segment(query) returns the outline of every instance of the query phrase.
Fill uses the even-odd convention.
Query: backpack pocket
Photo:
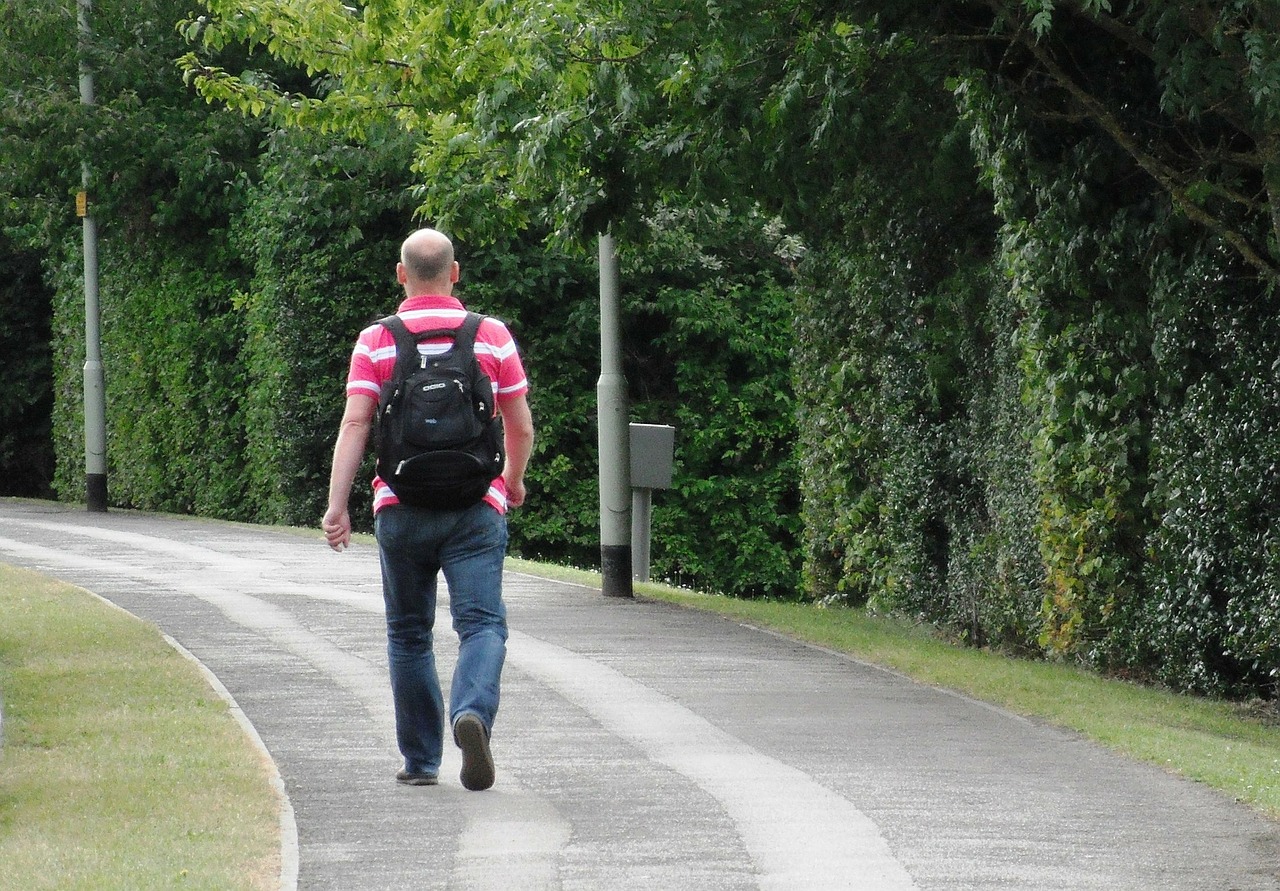
[[[501,463],[484,459],[468,451],[443,450],[414,456],[401,461],[385,480],[400,501],[411,505],[443,509],[458,509],[470,506],[483,498],[488,491],[493,479],[501,473]]]
[[[458,378],[448,377],[438,377],[411,381],[412,388],[405,395],[403,410],[403,441],[410,446],[425,449],[448,449],[463,445],[476,439],[484,429],[484,424],[473,404],[467,384]]]

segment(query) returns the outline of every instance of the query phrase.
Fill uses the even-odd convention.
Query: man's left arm
[[[532,417],[526,396],[521,394],[499,400],[498,406],[503,420],[505,442],[506,462],[503,477],[507,492],[507,502],[509,507],[519,507],[524,503],[526,495],[524,476],[532,451],[535,435]]]

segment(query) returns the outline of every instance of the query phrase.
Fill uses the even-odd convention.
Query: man
[[[506,467],[479,503],[456,511],[402,505],[382,479],[374,477],[375,534],[379,545],[388,638],[388,652],[399,749],[405,762],[396,779],[406,785],[436,785],[441,761],[445,709],[432,646],[439,570],[447,579],[454,628],[459,637],[459,654],[450,689],[449,711],[455,742],[462,749],[461,783],[470,790],[488,789],[496,778],[489,741],[497,708],[507,629],[500,582],[507,541],[505,511],[525,501],[524,475],[535,436],[527,397],[528,383],[514,342],[504,323],[485,317],[476,336],[474,354],[494,385],[497,408],[504,423]],[[367,445],[382,383],[392,375],[396,359],[395,337],[388,329],[378,323],[361,331],[351,357],[345,409],[334,452],[327,511],[321,524],[331,548],[340,551],[350,543],[349,495]],[[432,229],[420,229],[404,240],[396,273],[406,295],[397,313],[411,332],[460,327],[467,312],[452,292],[461,272],[448,237]],[[449,340],[420,344],[422,353],[448,349]]]

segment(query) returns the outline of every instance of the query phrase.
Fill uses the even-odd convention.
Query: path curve
[[[361,543],[338,555],[313,536],[242,525],[122,512],[95,514],[53,504],[0,500],[0,560],[72,581],[155,625],[205,666],[232,697],[276,763],[297,825],[297,858],[282,884],[307,889],[821,889],[928,889],[1280,891],[1280,826],[1198,785],[1120,758],[1075,736],[845,658],[723,619],[658,603],[617,601],[584,588],[508,572],[506,582],[512,633],[494,749],[499,781],[489,793],[467,793],[457,781],[458,755],[449,747],[438,788],[398,787],[376,551]],[[437,637],[442,675],[447,676],[457,652],[443,612]]]

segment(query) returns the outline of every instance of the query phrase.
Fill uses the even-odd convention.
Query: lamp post
[[[622,368],[617,257],[612,235],[604,233],[599,236],[601,374],[597,383],[601,562],[604,596],[632,597],[632,548],[631,544],[629,426],[626,383]]]
[[[86,357],[84,368],[84,399],[86,494],[87,509],[92,512],[105,512],[107,508],[105,390],[100,341],[100,317],[98,281],[97,230],[89,205],[89,166],[86,158],[82,163],[82,190],[77,197],[77,213],[82,218],[84,262]],[[92,33],[90,21],[91,0],[78,0],[79,66],[79,88],[81,104],[89,108],[95,104],[93,75],[88,56]]]

